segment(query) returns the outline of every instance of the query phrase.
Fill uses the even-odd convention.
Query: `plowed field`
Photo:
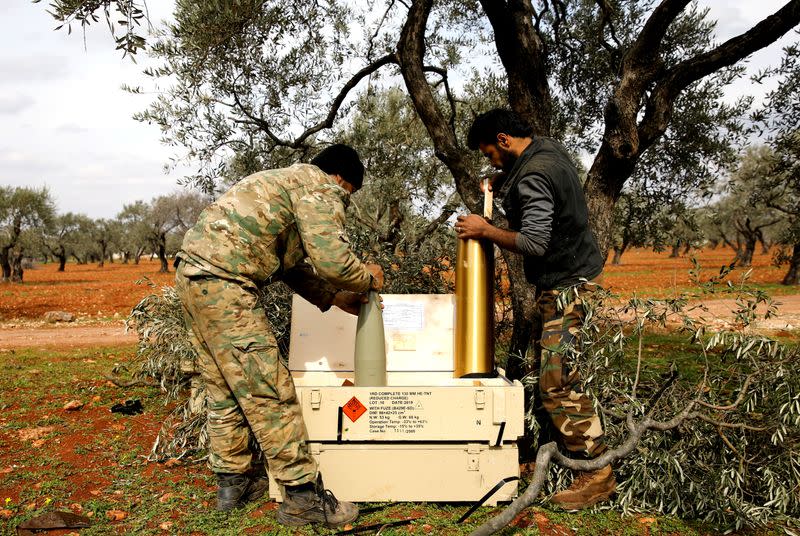
[[[690,286],[689,272],[692,268],[691,256],[695,257],[701,266],[701,279],[706,280],[719,273],[721,267],[730,264],[734,257],[734,252],[727,248],[718,248],[714,250],[698,250],[677,258],[669,258],[669,252],[655,253],[649,250],[636,249],[626,252],[622,258],[622,264],[616,267],[607,262],[605,268],[605,285],[622,294],[634,292],[661,296]],[[750,271],[747,282],[768,288],[770,293],[781,294],[789,294],[800,293],[798,287],[783,287],[780,283],[787,270],[787,266],[777,267],[772,264],[773,257],[771,253],[764,254],[756,253],[751,268],[737,268],[726,279],[739,284],[744,275]]]
[[[45,312],[57,310],[72,313],[81,321],[124,319],[135,304],[154,289],[145,282],[145,278],[158,287],[173,284],[173,272],[165,274],[158,273],[159,265],[157,261],[142,260],[139,265],[114,263],[99,267],[95,264],[85,265],[68,264],[65,272],[58,272],[55,264],[41,265],[25,271],[23,284],[0,284],[0,321],[39,320]],[[689,286],[689,271],[692,266],[689,256],[671,259],[666,252],[656,253],[646,250],[633,250],[625,253],[620,266],[606,265],[604,282],[606,286],[622,294],[636,293],[663,297]],[[799,289],[779,285],[787,267],[772,267],[772,254],[756,254],[749,281],[765,287],[772,294],[797,294]],[[703,268],[702,277],[706,279],[719,272],[720,267],[732,261],[733,252],[727,248],[692,252]],[[737,283],[749,269],[737,268],[729,279]]]
[[[58,272],[56,264],[39,265],[24,272],[24,284],[0,284],[0,321],[23,319],[38,319],[48,311],[64,311],[74,314],[80,320],[118,318],[125,318],[133,306],[154,289],[144,281],[146,277],[158,287],[173,284],[174,273],[160,274],[158,261],[142,260],[139,265],[114,263],[99,267],[95,264],[81,265],[68,263],[64,272]]]

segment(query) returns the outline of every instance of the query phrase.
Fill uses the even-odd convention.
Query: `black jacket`
[[[604,263],[595,239],[589,227],[587,206],[576,169],[564,147],[553,139],[536,137],[517,160],[500,188],[499,193],[511,230],[520,232],[527,219],[541,221],[541,207],[552,201],[552,219],[549,239],[541,256],[524,255],[524,267],[527,280],[541,290],[564,288],[585,279],[593,279],[601,273]],[[550,193],[544,197],[535,193],[544,191]]]

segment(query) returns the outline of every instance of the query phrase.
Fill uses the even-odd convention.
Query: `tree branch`
[[[456,116],[456,102],[451,90],[449,83],[447,70],[443,68],[432,66],[423,66],[423,71],[434,72],[441,75],[444,86],[446,96],[450,105],[451,114],[448,123],[452,132],[455,134],[456,130],[455,124]]]
[[[616,35],[616,31],[612,20],[613,8],[609,3],[608,0],[595,0],[601,12],[601,19],[600,21],[601,29],[607,26],[609,29],[610,34],[616,46],[611,46],[605,39],[601,32],[601,42],[606,50],[612,53],[618,52],[622,45]]]
[[[744,423],[728,423],[714,419],[709,416],[702,413],[694,412],[689,415],[689,418],[695,418],[713,425],[719,428],[741,429],[745,430],[762,432],[768,430],[768,427],[756,427],[748,425]]]
[[[693,403],[692,401],[684,411],[670,421],[662,422],[655,421],[648,417],[635,424],[628,438],[617,448],[608,450],[600,456],[591,460],[579,460],[568,458],[559,452],[555,442],[551,442],[539,448],[537,453],[535,470],[531,482],[523,493],[498,515],[486,522],[471,533],[471,536],[487,536],[495,533],[507,525],[523,510],[533,503],[538,496],[546,480],[550,464],[554,462],[559,465],[576,471],[595,471],[615,462],[629,455],[639,443],[644,433],[650,429],[665,430],[674,428],[683,423],[690,414]]]
[[[423,123],[433,143],[435,154],[446,166],[454,178],[457,190],[469,209],[477,212],[480,205],[480,193],[477,181],[472,181],[467,164],[467,154],[458,145],[456,137],[436,104],[432,91],[425,77],[424,68],[424,32],[432,6],[432,0],[419,0],[410,4],[408,16],[403,26],[398,44],[397,56],[404,81],[416,111]]]
[[[668,71],[652,92],[640,129],[640,136],[645,147],[650,145],[665,129],[671,117],[674,101],[678,94],[691,84],[721,69],[732,65],[772,43],[800,23],[800,0],[791,0],[775,13],[767,17],[746,32],[729,40],[715,48],[680,63]]]
[[[410,249],[416,249],[427,239],[433,234],[436,229],[446,221],[455,213],[457,206],[456,192],[454,192],[447,201],[438,217],[433,220],[416,236],[414,241],[410,245]]]
[[[507,74],[508,86],[508,96],[510,107],[533,127],[535,135],[549,135],[551,128],[551,115],[552,107],[546,69],[546,48],[532,21],[536,15],[530,0],[509,0],[505,2],[498,2],[494,0],[480,0],[481,5],[493,29],[496,49]]]
[[[398,63],[397,54],[392,53],[383,56],[364,67],[352,76],[344,85],[334,99],[325,118],[316,124],[308,128],[293,140],[281,139],[275,134],[267,121],[255,115],[244,105],[235,89],[231,90],[236,104],[241,113],[247,117],[253,124],[257,126],[277,145],[297,149],[301,148],[309,137],[322,130],[331,128],[341,106],[348,95],[358,84],[361,80],[377,71],[385,65]]]
[[[736,400],[731,404],[723,406],[715,405],[699,400],[697,401],[699,405],[711,409],[722,411],[729,411],[735,409],[743,402],[748,389],[755,375],[751,374],[746,377],[745,381],[740,390],[740,392]]]
[[[158,382],[141,379],[124,380],[116,376],[105,374],[103,374],[103,377],[118,387],[125,388],[136,386],[143,386],[158,387],[159,383]]]
[[[374,42],[378,35],[390,12],[394,6],[396,0],[391,0],[388,5],[382,16],[378,22],[376,26],[375,30],[372,35],[368,42],[369,43],[366,55],[367,59],[371,58],[373,49]]]
[[[640,378],[641,368],[642,362],[643,340],[643,334],[640,330],[639,334],[637,354],[637,364],[634,383],[632,389],[632,397],[635,401],[637,397],[637,391]],[[623,252],[625,247],[624,241],[622,246]]]

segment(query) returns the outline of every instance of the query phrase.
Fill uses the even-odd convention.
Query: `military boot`
[[[256,500],[263,496],[268,488],[268,480],[265,469],[260,465],[243,474],[223,473],[217,473],[218,486],[217,497],[217,510],[222,511],[228,511],[238,507],[242,506],[248,502]]]
[[[551,498],[551,502],[556,504],[565,509],[574,510],[587,508],[599,502],[607,500],[614,492],[616,488],[616,481],[610,464],[596,471],[579,473],[574,479],[569,488],[557,493]]]
[[[324,489],[321,477],[319,475],[316,484],[310,483],[298,486],[285,488],[284,501],[278,509],[277,518],[281,524],[289,526],[299,526],[311,523],[323,523],[326,527],[335,528],[352,522],[358,517],[358,507],[353,503],[337,500],[331,491]]]

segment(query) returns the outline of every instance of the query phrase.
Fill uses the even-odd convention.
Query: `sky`
[[[0,186],[47,186],[60,212],[79,212],[94,218],[113,218],[125,204],[177,191],[182,168],[165,175],[163,167],[175,150],[161,145],[159,128],[132,120],[133,114],[146,108],[152,96],[128,94],[120,89],[122,84],[133,86],[147,83],[141,72],[148,62],[145,56],[136,65],[116,51],[104,22],[88,27],[84,38],[79,27],[70,35],[65,31],[52,31],[57,23],[45,12],[47,1],[35,5],[28,0],[0,0],[0,163]],[[778,0],[700,0],[698,4],[711,8],[711,17],[718,20],[717,36],[720,41],[741,33],[766,14],[773,12],[785,2]],[[780,47],[798,38],[793,34],[752,56],[749,63],[753,72],[780,59]],[[148,6],[153,23],[169,17],[173,7],[173,0],[148,0]],[[734,84],[726,97],[731,100],[744,93],[762,94],[771,86],[755,87],[746,79]]]

